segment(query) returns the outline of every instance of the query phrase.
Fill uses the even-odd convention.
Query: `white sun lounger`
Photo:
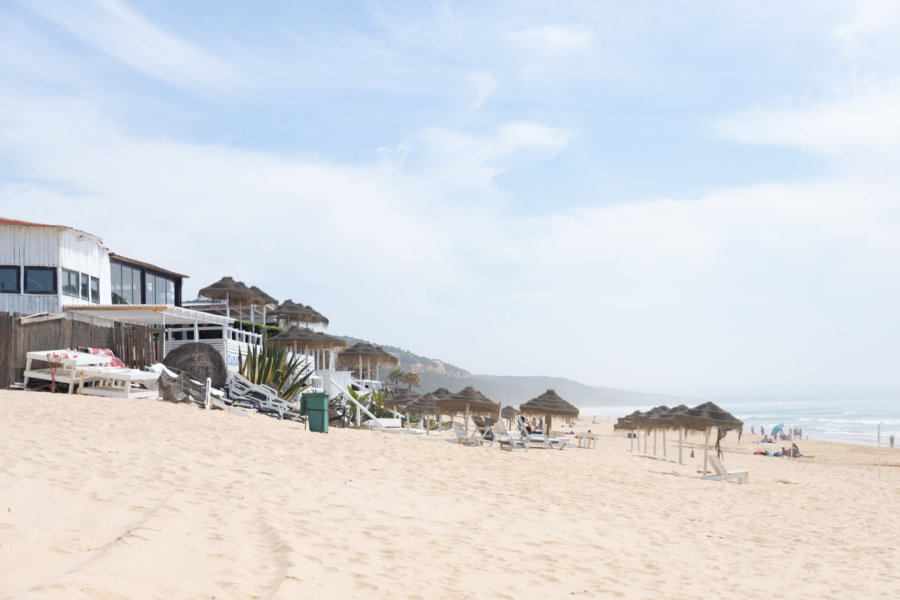
[[[135,398],[157,398],[159,373],[126,368],[112,367],[85,367],[80,370],[81,375],[78,390],[80,394],[112,397]]]
[[[734,479],[740,484],[749,483],[749,477],[748,470],[727,470],[724,465],[715,453],[707,453],[708,462],[715,474],[703,476],[703,479],[710,480],[723,480]]]
[[[557,438],[552,438],[542,433],[529,433],[525,425],[523,417],[517,414],[516,418],[519,428],[521,436],[532,444],[541,447],[562,450],[569,446],[575,446],[574,442],[568,440]]]
[[[27,388],[30,380],[36,379],[54,382],[68,386],[68,393],[72,393],[81,380],[81,371],[87,367],[108,365],[111,359],[107,357],[94,355],[90,353],[64,349],[60,350],[32,351],[26,353],[26,365],[24,373],[24,387]],[[32,368],[35,361],[41,362],[54,363],[58,362],[58,366],[54,369],[48,368],[38,369]]]
[[[513,452],[518,447],[522,448],[527,452],[531,445],[531,443],[521,437],[512,435],[501,421],[497,421],[491,428],[495,441],[500,444],[501,450],[507,447]]]

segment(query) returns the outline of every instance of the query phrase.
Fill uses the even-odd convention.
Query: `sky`
[[[899,385],[900,302],[900,3],[835,1],[403,2],[1,0],[0,22],[0,214],[9,218],[64,224],[94,233],[114,252],[187,274],[184,297],[228,274],[276,297],[310,304],[330,319],[329,332],[401,347],[481,374],[562,376],[594,385],[665,391],[691,386]]]

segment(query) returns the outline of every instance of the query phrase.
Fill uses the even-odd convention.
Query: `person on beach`
[[[751,434],[754,435],[755,435],[755,426],[751,426]]]
[[[764,436],[765,438],[765,430],[764,426],[760,426],[760,435]]]
[[[893,433],[889,438],[890,449],[895,447],[895,436]]]

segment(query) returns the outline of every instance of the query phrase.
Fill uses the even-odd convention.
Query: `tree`
[[[414,387],[421,388],[421,379],[418,373],[410,371],[410,372],[405,373],[404,377],[405,383],[407,383],[409,391]]]
[[[401,382],[405,382],[406,373],[398,367],[390,371],[388,375],[388,381],[395,385],[399,385]]]

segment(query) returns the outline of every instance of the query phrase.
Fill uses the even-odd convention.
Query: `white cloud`
[[[491,97],[500,83],[490,70],[482,70],[467,74],[464,79],[469,88],[469,97],[467,103],[468,109],[477,109],[483,106]]]
[[[808,102],[793,102],[779,108],[767,108],[744,111],[720,119],[714,124],[719,134],[729,139],[743,142],[784,146],[798,148],[814,154],[833,156],[843,156],[863,150],[867,152],[900,149],[900,82],[866,83],[838,97]]]
[[[517,44],[536,52],[570,52],[584,49],[590,44],[592,37],[590,30],[583,27],[567,26],[554,24],[537,26],[520,29],[509,33],[508,38]]]
[[[120,0],[92,0],[87,3],[74,3],[63,0],[28,0],[23,6],[64,27],[83,42],[145,74],[179,87],[195,90],[232,88],[242,83],[243,77],[224,60],[210,54],[196,45],[164,30]]]

